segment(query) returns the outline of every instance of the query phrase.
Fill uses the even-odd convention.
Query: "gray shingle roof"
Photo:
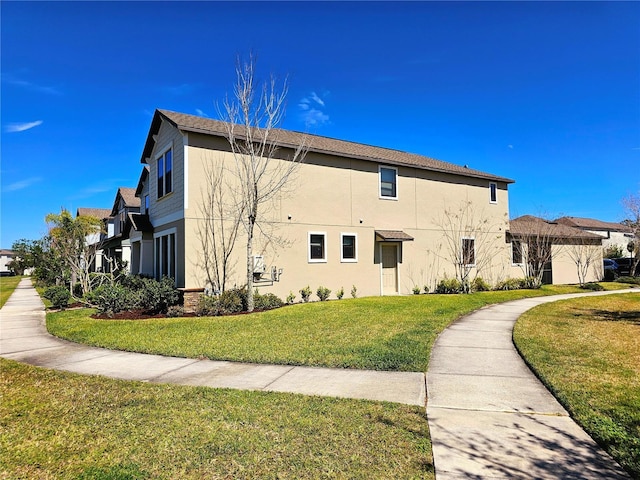
[[[593,240],[602,240],[602,236],[585,231],[580,229],[550,221],[547,221],[541,218],[529,215],[525,215],[509,221],[509,233],[515,237],[525,237],[529,236],[542,235],[550,239],[570,239]]]
[[[447,173],[514,184],[514,180],[442,161],[416,154],[385,148],[281,129],[277,129],[273,131],[276,144],[285,147],[296,147],[302,142],[307,146],[308,151],[393,165],[402,166]],[[158,131],[162,117],[181,130],[217,136],[226,136],[226,130],[224,122],[202,117],[164,110],[156,110],[142,156],[141,162],[145,163],[153,148],[153,137]]]
[[[77,209],[77,216],[91,216],[102,220],[110,217],[111,211],[110,209],[96,208],[87,208],[81,207]]]
[[[632,229],[629,227],[619,223],[601,221],[596,219],[566,216],[555,220],[555,222],[574,227],[588,230],[607,231],[613,231],[631,233]]]

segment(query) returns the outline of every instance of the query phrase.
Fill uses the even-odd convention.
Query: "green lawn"
[[[0,359],[0,382],[3,399],[0,403],[0,478],[23,479],[236,479],[268,478],[273,479],[385,479],[434,478],[430,442],[424,408],[385,403],[313,397],[299,395],[146,384],[46,370]]]
[[[582,291],[576,287],[560,286],[546,286],[541,289],[500,292],[485,292],[468,295],[430,295],[391,297],[372,297],[294,305],[266,312],[225,317],[171,318],[129,321],[96,320],[89,317],[93,310],[78,310],[47,314],[47,327],[52,334],[80,343],[122,350],[184,357],[264,363],[407,371],[426,371],[432,345],[439,333],[457,318],[486,305],[524,297]]]
[[[571,414],[574,419],[625,468],[632,474],[633,478],[640,479],[640,293],[624,295],[585,298],[542,305],[524,314],[516,324],[514,336],[517,347],[542,380]]]
[[[11,295],[23,277],[19,276],[13,276],[11,277],[0,277],[0,308],[4,305]]]

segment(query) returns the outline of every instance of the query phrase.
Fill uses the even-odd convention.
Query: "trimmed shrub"
[[[221,293],[217,298],[217,311],[216,315],[226,315],[240,312],[247,309],[243,305],[241,293],[238,289],[234,289],[230,290],[227,290]],[[246,297],[246,289],[245,291],[245,299]]]
[[[435,290],[435,293],[442,294],[454,294],[462,292],[462,285],[460,281],[455,278],[447,279],[445,278],[438,283]]]
[[[501,281],[496,284],[495,290],[515,290],[524,288],[524,279],[516,278],[508,278]]]
[[[185,311],[183,307],[181,306],[175,305],[168,308],[166,315],[171,318],[180,317],[184,316]]]
[[[581,286],[580,288],[587,290],[596,291],[603,291],[604,287],[597,283],[593,282],[588,282]]]
[[[622,283],[638,285],[640,285],[640,277],[636,277],[624,276],[616,279],[617,282]]]
[[[491,290],[491,286],[481,277],[477,277],[472,281],[471,286],[472,291],[477,292],[489,291]]]
[[[256,292],[254,295],[254,305],[255,309],[263,310],[267,310],[282,307],[284,304],[282,300],[273,293],[261,294]]]
[[[176,305],[180,302],[180,292],[175,286],[174,280],[168,277],[164,277],[159,281],[147,278],[142,278],[141,288],[137,293],[139,294],[138,301],[140,307],[151,313],[166,313],[169,307]]]
[[[317,295],[321,302],[322,301],[326,301],[330,295],[331,294],[331,290],[323,286],[319,286],[316,292]]]
[[[218,301],[216,296],[201,295],[198,301],[196,308],[196,315],[201,316],[214,316],[218,315]]]
[[[357,296],[357,287],[354,285],[353,285],[351,290],[351,294],[352,298],[356,298]]]
[[[286,303],[289,304],[293,304],[295,300],[296,296],[291,290],[290,292],[286,299]]]
[[[68,306],[71,295],[67,287],[63,286],[53,286],[48,288],[44,291],[43,296],[51,302],[54,308],[64,309]]]
[[[412,289],[412,291],[414,295],[419,295],[421,292],[421,288],[419,286],[415,285]]]
[[[342,287],[336,292],[336,296],[338,300],[341,300],[343,298],[344,294],[344,288]]]
[[[306,303],[309,301],[311,294],[312,293],[310,287],[308,286],[299,291],[301,295],[303,302]]]
[[[428,285],[424,285],[423,290],[425,294],[428,294],[430,291],[430,289]]]
[[[113,315],[129,308],[131,304],[130,300],[131,296],[126,288],[119,284],[104,284],[94,290],[86,297],[96,308],[99,314],[105,314],[111,318]]]

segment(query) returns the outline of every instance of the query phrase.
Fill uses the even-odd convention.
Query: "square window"
[[[309,233],[309,262],[326,262],[325,233]]]
[[[355,234],[341,234],[341,262],[357,262],[357,240]]]
[[[379,167],[380,198],[384,198],[397,199],[397,169],[392,167]]]
[[[497,184],[495,183],[491,183],[489,184],[490,190],[490,203],[497,203]]]

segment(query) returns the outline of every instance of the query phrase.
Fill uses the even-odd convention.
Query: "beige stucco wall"
[[[602,245],[583,246],[577,245],[566,244],[562,245],[554,245],[552,248],[552,272],[554,284],[577,284],[579,281],[575,259],[577,254],[576,249],[583,248],[587,248],[593,252],[587,255],[592,255],[592,263],[585,281],[590,282],[596,282],[602,280],[603,274],[602,249]]]
[[[508,196],[506,184],[498,184],[498,203],[489,202],[489,181],[474,179],[398,166],[397,200],[379,199],[379,182],[378,163],[319,154],[309,153],[286,191],[271,204],[268,216],[272,222],[268,225],[276,232],[281,244],[267,243],[259,237],[253,253],[264,255],[268,273],[273,266],[284,271],[278,283],[258,286],[263,293],[272,292],[283,298],[292,290],[299,297],[298,291],[308,285],[315,291],[320,284],[335,292],[343,286],[348,297],[352,285],[356,285],[359,295],[381,295],[380,243],[375,241],[375,230],[401,230],[415,238],[414,242],[402,242],[402,257],[398,269],[400,293],[409,294],[414,285],[433,287],[438,279],[456,275],[444,249],[437,249],[443,243],[442,220],[446,210],[456,212],[466,202],[471,202],[475,216],[485,218],[492,229],[489,241],[492,259],[480,274],[489,281],[496,281],[507,277],[511,268],[509,244],[505,243],[506,221],[508,217]],[[200,266],[202,249],[197,231],[201,216],[200,205],[205,187],[206,164],[222,163],[233,169],[233,160],[225,140],[190,133],[188,137],[188,182],[185,215],[185,288],[203,287],[204,275]],[[321,232],[326,234],[327,261],[319,263],[308,262],[308,232]],[[245,236],[239,236],[233,256],[236,274],[230,283],[244,284],[245,274]],[[356,234],[358,262],[340,262],[341,233]],[[176,155],[176,182],[178,160]]]

